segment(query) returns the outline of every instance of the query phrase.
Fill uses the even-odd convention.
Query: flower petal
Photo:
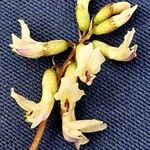
[[[24,22],[24,20],[19,19],[18,21],[20,24],[21,25],[21,29],[22,39],[29,42],[35,42],[35,40],[33,40],[30,36],[30,31],[27,24]]]
[[[61,84],[59,89],[58,91],[54,96],[55,99],[58,100],[63,100],[61,101],[68,99],[69,101],[70,103],[70,101],[75,102],[79,100],[84,94],[84,91],[79,89],[78,87],[78,83],[75,83],[68,78],[67,77],[63,77],[61,80]]]
[[[77,68],[75,72],[75,74],[77,77],[80,73],[80,75],[84,75],[85,73],[88,62],[93,50],[93,46],[91,42],[90,44],[86,45],[84,45],[84,46],[77,50],[76,54]]]
[[[99,48],[94,49],[92,43],[89,43],[89,44],[82,47],[77,50],[76,54],[77,68],[74,75],[79,76],[79,77],[81,81],[86,83],[87,85],[91,85],[92,82],[95,77],[95,73],[96,74],[100,71],[101,65],[105,60],[104,56],[101,53],[99,49]]]
[[[38,126],[41,122],[42,121],[46,119],[47,117],[45,119],[45,112],[44,112],[40,111],[42,112],[36,117],[32,119],[34,119],[32,125],[31,124],[31,129],[32,129]],[[48,114],[48,116],[49,116],[49,115]]]
[[[81,120],[68,122],[67,125],[69,128],[79,130],[83,132],[95,132],[104,130],[107,126],[104,122],[103,124],[103,121],[99,121],[94,119],[92,120]]]
[[[121,13],[118,15],[113,16],[112,18],[117,28],[125,24],[131,17],[135,11],[137,9],[138,5],[133,6],[135,7],[129,8],[125,10]]]
[[[89,138],[88,140],[83,134],[80,138],[80,140],[78,140],[78,141],[74,143],[77,149],[78,150],[80,149],[80,146],[85,144],[89,142]]]
[[[101,64],[105,62],[105,58],[104,57],[101,53],[99,49],[100,48],[97,48],[93,49],[93,51],[88,62],[87,67],[88,69],[86,70],[90,71],[88,72],[92,74],[96,74],[100,71],[101,65]]]
[[[14,91],[14,88],[12,88],[11,91],[11,97],[13,97],[16,101],[19,106],[23,109],[27,111],[30,111],[39,109],[36,103],[27,99],[24,97],[18,94]]]
[[[138,45],[133,45],[135,46],[131,47],[130,56],[129,54],[128,58],[127,58],[123,61],[130,61],[137,56],[136,52],[137,52]]]
[[[132,27],[132,31],[128,31],[128,33],[124,36],[124,40],[123,43],[118,47],[121,48],[128,48],[130,45],[132,41],[133,37],[135,33],[135,29],[133,28]]]

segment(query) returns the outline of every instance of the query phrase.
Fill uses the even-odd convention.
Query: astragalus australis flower
[[[19,106],[26,111],[26,116],[25,114],[26,120],[26,121],[32,123],[31,128],[34,128],[40,124],[43,120],[47,119],[50,114],[54,104],[54,94],[57,90],[57,82],[56,75],[55,71],[51,69],[47,69],[44,74],[42,82],[42,97],[40,102],[38,103],[33,102],[18,94],[14,91],[14,88],[11,89],[11,95],[16,101]]]
[[[103,42],[96,40],[90,42],[90,39],[93,34],[100,35],[110,33],[125,24],[131,17],[137,8],[138,6],[136,5],[132,7],[130,3],[126,2],[122,2],[112,3],[105,6],[97,13],[94,17],[90,18],[89,9],[89,4],[90,0],[77,0],[77,3],[75,11],[76,19],[78,26],[79,35],[79,39],[76,43],[71,43],[65,40],[53,40],[46,42],[40,42],[35,40],[30,37],[30,31],[26,23],[22,20],[18,20],[21,26],[21,38],[17,37],[16,35],[12,34],[12,43],[10,46],[14,52],[24,57],[31,58],[38,58],[44,56],[49,56],[57,54],[66,50],[70,47],[71,51],[67,58],[64,62],[62,66],[57,64],[53,61],[52,69],[48,69],[44,74],[42,82],[42,87],[43,89],[41,101],[38,103],[31,101],[16,93],[12,87],[11,95],[16,101],[20,107],[26,111],[26,121],[32,124],[31,128],[33,128],[40,124],[35,137],[29,149],[36,150],[43,133],[46,123],[46,121],[51,112],[54,105],[54,100],[60,100],[62,123],[62,129],[64,138],[68,141],[74,143],[77,149],[79,149],[81,145],[85,144],[90,140],[83,135],[86,133],[101,131],[107,128],[107,124],[101,121],[95,119],[83,120],[77,120],[75,116],[75,110],[76,102],[80,100],[85,94],[83,90],[79,89],[78,78],[87,85],[91,85],[96,75],[101,69],[101,65],[105,62],[105,58],[112,59],[118,61],[129,61],[136,57],[137,45],[130,47],[135,32],[134,28],[125,35],[122,44],[118,47],[111,46]],[[57,84],[60,86],[58,90]],[[56,72],[53,70],[55,68]]]
[[[62,78],[60,87],[58,91],[54,96],[56,100],[60,100],[61,102],[61,109],[62,121],[62,125],[63,135],[66,140],[75,144],[76,148],[79,149],[80,147],[80,145],[84,145],[85,144],[89,141],[83,134],[83,133],[100,131],[104,130],[107,126],[106,124],[101,121],[95,120],[96,119],[88,120],[76,120],[75,114],[75,110],[76,102],[81,99],[81,98],[84,94],[84,91],[79,89],[78,87],[77,79],[74,75],[75,68],[75,64],[69,66],[66,73],[65,77]],[[73,78],[74,76],[74,80]]]
[[[107,124],[106,124],[102,121],[97,120],[93,119],[89,120],[76,120],[74,114],[74,110],[70,110],[69,112],[64,113],[62,117],[62,121],[63,135],[66,140],[75,144],[76,148],[79,149],[81,145],[83,145],[89,142],[89,139],[84,136],[83,133],[88,133],[102,131],[107,128]]]
[[[26,23],[22,20],[18,20],[21,26],[21,38],[18,38],[16,35],[12,34],[12,44],[8,45],[13,49],[11,50],[18,54],[25,57],[30,58],[38,58],[44,56],[48,56],[55,55],[64,51],[67,50],[68,46],[68,42],[64,40],[53,40],[46,42],[40,42],[33,40],[30,36],[30,31]]]
[[[104,21],[97,25],[96,26],[93,32],[94,34],[99,35],[106,34],[111,32],[117,29],[126,23],[131,17],[135,11],[137,9],[138,5],[134,5],[136,6],[126,9],[119,14],[112,17]]]
[[[135,33],[135,29],[134,28],[130,31],[128,31],[128,33],[124,36],[124,40],[122,44],[118,47],[114,47],[100,41],[96,40],[95,40],[92,42],[95,48],[98,47],[99,47],[99,48],[101,52],[106,58],[111,59],[118,61],[130,61],[137,56],[136,52],[138,47],[139,46],[135,45],[131,47],[129,47],[132,41],[133,37]]]
[[[77,67],[75,71],[75,75],[79,77],[81,81],[87,84],[87,85],[91,85],[93,80],[96,76],[95,75],[100,71],[102,63],[106,60],[105,59],[104,57],[99,50],[99,48],[94,48],[92,43],[87,44],[89,45],[83,45],[78,48],[77,47],[76,53],[76,57]]]

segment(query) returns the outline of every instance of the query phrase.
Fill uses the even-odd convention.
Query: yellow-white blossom
[[[75,106],[71,104],[73,104],[77,101],[81,99],[80,98],[84,95],[84,91],[79,89],[79,87],[78,89],[79,84],[75,82],[68,77],[64,77],[61,79],[61,83],[58,91],[54,96],[54,97],[56,100],[60,100],[61,102],[61,108],[64,113],[66,111],[67,112]]]
[[[64,51],[68,48],[68,42],[64,40],[53,40],[46,42],[40,42],[33,40],[30,36],[30,31],[26,23],[22,20],[18,20],[21,26],[21,38],[18,38],[16,35],[12,34],[12,44],[10,44],[10,46],[14,52],[22,56],[29,58],[38,58],[44,56],[48,56],[57,54]]]
[[[31,129],[32,128],[34,128],[40,124],[43,120],[47,119],[50,114],[52,109],[54,105],[54,94],[57,90],[57,82],[56,75],[55,71],[51,69],[47,69],[44,74],[42,82],[42,97],[40,102],[38,103],[32,102],[34,101],[29,100],[22,96],[18,94],[14,91],[14,88],[11,89],[11,95],[16,101],[19,106],[26,111],[26,116],[25,114],[26,120],[26,121],[32,123]]]
[[[72,77],[70,79],[70,74],[68,77],[68,72],[61,80],[61,84],[59,89],[57,93],[54,96],[56,100],[60,100],[61,102],[61,107],[62,121],[62,125],[63,135],[66,140],[74,143],[77,149],[79,149],[80,145],[84,145],[85,144],[89,141],[82,133],[93,132],[100,131],[104,130],[107,126],[106,124],[101,121],[95,120],[96,119],[88,120],[76,120],[75,114],[75,110],[76,102],[84,95],[84,91],[80,90],[78,87],[78,83],[74,82],[74,79],[72,80],[71,81]],[[73,70],[72,68],[71,70]]]
[[[92,42],[94,46],[95,47],[99,47],[100,50],[103,55],[109,59],[111,59],[119,61],[130,61],[137,56],[136,52],[138,47],[139,46],[135,45],[131,47],[129,47],[132,41],[133,37],[135,33],[135,29],[133,27],[132,31],[128,31],[128,33],[124,36],[124,40],[122,44],[118,47],[114,47],[100,41],[96,40],[95,40]]]
[[[138,7],[136,4],[135,6],[130,8],[126,9],[119,14],[112,17],[108,19],[97,25],[94,29],[93,33],[97,35],[106,34],[111,32],[117,29],[126,23],[131,17],[137,8]]]
[[[70,112],[67,112],[63,114],[62,119],[62,123],[63,135],[66,140],[70,142],[73,142],[78,150],[82,144],[83,145],[87,143],[88,141],[89,143],[89,139],[86,138],[83,134],[83,133],[87,133],[101,131],[107,128],[107,125],[102,121],[97,120],[93,119],[89,120],[76,120],[75,116],[74,115],[74,109],[70,110]]]
[[[90,44],[82,46],[76,51],[76,56],[77,68],[75,72],[75,75],[79,77],[81,81],[86,83],[87,85],[91,85],[93,80],[96,76],[95,75],[100,71],[102,63],[106,60],[105,59],[104,57],[99,50],[99,48],[93,48],[93,44],[92,43],[88,43]]]

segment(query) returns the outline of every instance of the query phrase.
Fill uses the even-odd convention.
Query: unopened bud
[[[115,3],[109,4],[102,8],[97,14],[94,19],[94,24],[98,24],[110,18],[112,15],[121,13],[123,11],[126,9],[127,9],[131,7],[130,3],[126,2],[117,2],[119,3]]]
[[[88,31],[90,24],[90,16],[88,11],[88,7],[89,3],[90,0],[79,0],[77,1],[76,12],[76,16],[78,25],[80,30],[83,31]]]
[[[94,32],[94,34],[98,35],[105,34],[109,33],[115,30],[125,24],[131,17],[134,12],[137,8],[138,7],[137,5],[131,8],[129,8],[125,10],[121,13],[118,15],[116,15],[105,21],[96,26],[93,32]]]

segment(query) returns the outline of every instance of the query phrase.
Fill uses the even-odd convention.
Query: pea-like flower
[[[85,144],[89,141],[82,133],[101,131],[105,129],[107,126],[106,124],[101,121],[95,120],[96,119],[88,120],[76,120],[75,114],[75,110],[76,102],[84,95],[84,91],[79,89],[78,87],[78,83],[74,82],[74,80],[71,80],[70,75],[66,74],[68,75],[66,76],[61,79],[61,83],[60,87],[58,91],[54,96],[56,100],[60,100],[61,102],[61,107],[62,121],[62,125],[63,135],[66,140],[74,143],[77,149],[79,149],[80,145],[84,145]],[[69,69],[71,70],[70,67]],[[70,74],[70,71],[69,72]]]
[[[77,83],[73,81],[68,77],[63,77],[61,80],[61,84],[58,91],[54,96],[56,100],[61,100],[61,110],[64,112],[68,112],[69,110],[70,109],[74,107],[75,106],[72,106],[73,103],[72,102],[76,102],[76,101],[80,100],[80,98],[84,95],[84,91],[79,89],[78,87],[78,83]],[[71,102],[71,103],[70,104],[67,102]]]
[[[19,106],[26,111],[26,116],[25,114],[26,120],[26,121],[32,123],[31,128],[34,128],[40,124],[43,120],[47,119],[50,114],[52,109],[54,105],[54,94],[57,90],[57,82],[56,75],[55,71],[51,69],[47,69],[44,74],[42,82],[42,88],[43,86],[42,92],[43,90],[41,101],[38,103],[32,102],[34,101],[29,100],[22,96],[18,94],[14,91],[14,88],[12,88],[11,93],[11,95],[16,101]]]
[[[129,20],[135,11],[137,9],[138,5],[134,5],[136,6],[126,9],[119,14],[112,17],[102,22],[96,26],[93,32],[94,34],[99,35],[106,34],[111,32],[117,29],[123,25],[128,21],[129,21]]]
[[[38,58],[44,56],[49,56],[54,55],[60,53],[64,51],[68,48],[68,42],[64,40],[53,40],[46,42],[40,42],[36,41],[30,37],[30,31],[26,23],[22,20],[18,20],[21,26],[21,38],[18,38],[16,35],[12,34],[12,44],[10,44],[10,46],[14,52],[22,56],[29,58]]]
[[[76,55],[77,69],[75,71],[75,75],[79,77],[81,81],[87,84],[87,85],[91,85],[93,80],[96,76],[95,75],[100,71],[102,63],[106,60],[105,59],[104,57],[99,50],[99,48],[93,48],[93,44],[92,43],[88,43],[90,44],[82,46],[78,49],[77,48]]]
[[[73,109],[68,112],[64,113],[62,117],[62,121],[63,135],[66,140],[75,144],[76,148],[79,149],[81,145],[83,145],[90,141],[82,134],[85,133],[89,133],[93,132],[102,131],[107,128],[107,124],[106,124],[102,121],[97,120],[93,119],[89,120],[76,120],[75,116],[74,115],[74,109]]]
[[[131,47],[129,47],[132,41],[133,37],[135,33],[135,29],[133,27],[132,31],[128,31],[128,33],[124,36],[124,40],[122,44],[118,47],[114,47],[100,41],[96,40],[95,40],[92,42],[94,46],[95,47],[99,47],[100,50],[103,55],[109,59],[112,59],[118,61],[130,61],[137,56],[136,52],[138,47],[139,46],[135,45]]]

